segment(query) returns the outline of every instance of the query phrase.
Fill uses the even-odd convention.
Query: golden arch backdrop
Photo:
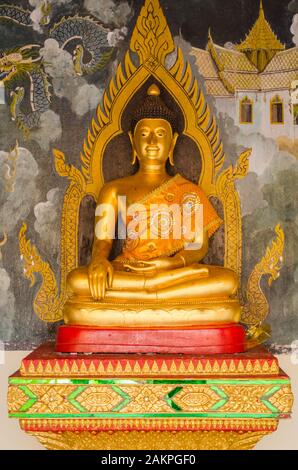
[[[143,2],[112,2],[113,9],[91,0],[70,2],[56,0],[47,9],[25,2],[0,4],[0,33],[3,43],[0,59],[0,114],[1,118],[0,149],[1,206],[0,213],[1,338],[9,348],[30,348],[45,339],[53,337],[64,299],[65,276],[78,262],[82,241],[77,233],[84,232],[85,219],[80,209],[84,196],[96,197],[103,181],[120,171],[132,171],[128,163],[123,164],[128,144],[122,131],[127,125],[124,109],[148,80],[156,80],[179,110],[187,144],[181,144],[182,166],[187,166],[188,158],[197,151],[198,162],[193,163],[193,170],[209,196],[217,199],[226,221],[225,228],[214,244],[212,255],[237,271],[242,278],[243,320],[251,326],[257,325],[267,317],[273,331],[270,341],[273,346],[288,346],[297,338],[298,324],[296,315],[297,251],[296,190],[298,133],[294,110],[297,84],[298,54],[295,16],[298,12],[297,2],[279,1],[238,1],[228,0],[224,2],[191,0],[191,8],[185,8],[185,1],[160,2],[167,18],[150,9],[151,2],[146,2],[144,13],[140,15]],[[241,103],[247,97],[252,107],[251,122],[243,122],[239,113]],[[117,146],[118,159],[108,164],[108,146],[118,136],[121,140]],[[278,113],[283,119],[272,120],[272,102],[277,96],[282,107]],[[261,30],[266,44],[258,44],[256,39]],[[157,61],[150,58],[153,47]],[[266,50],[259,62],[260,50]],[[273,281],[269,290],[268,279]]]

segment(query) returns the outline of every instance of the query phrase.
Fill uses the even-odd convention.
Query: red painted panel
[[[95,328],[79,326],[70,326],[64,325],[59,328],[57,337],[56,348],[56,352],[70,352],[117,353],[147,353],[186,354],[211,354],[234,353],[244,352],[245,346],[245,331],[244,327],[238,324],[226,324],[224,325],[212,325],[193,328],[173,329],[143,329],[139,328],[119,329],[111,329]]]

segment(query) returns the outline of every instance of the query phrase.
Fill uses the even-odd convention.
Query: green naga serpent
[[[39,55],[38,49],[42,45],[25,45],[24,47],[0,52],[0,79],[10,91],[10,109],[12,118],[20,129],[26,133],[39,125],[41,115],[49,109],[51,97],[49,89],[49,81],[43,67],[42,59]],[[50,29],[48,37],[57,41],[62,50],[72,41],[76,44],[73,51],[74,69],[77,75],[90,74],[103,68],[110,59],[115,49],[109,44],[108,39],[110,31],[90,17],[82,17],[76,16],[62,19]],[[31,11],[25,10],[21,7],[9,5],[0,5],[0,20],[12,21],[24,27],[32,27]],[[22,108],[25,95],[25,87],[21,86],[13,88],[14,82],[22,80],[26,76],[30,82],[30,95],[29,100],[31,108],[31,112],[25,112]],[[44,16],[40,22],[44,26],[50,22],[49,14],[51,11],[45,2],[43,10]],[[85,60],[87,54],[89,61]]]

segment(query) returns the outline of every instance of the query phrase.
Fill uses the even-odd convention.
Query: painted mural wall
[[[56,325],[43,323],[33,312],[32,304],[39,285],[38,276],[32,289],[24,274],[18,244],[18,235],[24,220],[28,227],[28,234],[58,276],[61,210],[66,181],[55,173],[52,148],[62,149],[71,164],[79,166],[80,151],[90,123],[103,92],[128,46],[130,35],[143,2],[139,0],[129,1],[101,0],[35,0],[12,2],[8,0],[0,6],[0,339],[11,349],[28,349],[54,337]],[[225,166],[235,162],[243,149],[252,148],[249,176],[237,183],[242,205],[244,249],[244,282],[274,236],[274,228],[279,222],[285,233],[285,254],[280,276],[267,292],[270,304],[271,344],[277,346],[290,346],[298,337],[298,221],[297,216],[298,180],[298,0],[264,0],[262,6],[258,0],[160,0],[173,36],[188,58],[217,118],[226,152]],[[247,57],[245,46],[239,48],[254,26],[266,28],[270,49],[275,47],[274,54],[264,68]],[[241,109],[243,100],[252,104],[250,117],[250,108]]]

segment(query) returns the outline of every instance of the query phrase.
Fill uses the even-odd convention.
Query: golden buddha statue
[[[114,180],[104,185],[98,198],[95,221],[95,235],[91,263],[87,266],[79,267],[70,272],[67,279],[68,300],[64,307],[64,319],[67,324],[103,327],[175,327],[230,323],[237,323],[240,318],[240,305],[235,296],[238,285],[237,276],[233,271],[222,267],[199,264],[208,252],[208,240],[221,224],[221,220],[202,189],[178,174],[172,178],[166,171],[167,159],[173,166],[173,153],[178,136],[175,123],[175,113],[167,107],[161,98],[159,88],[154,84],[149,87],[144,103],[134,112],[132,131],[129,135],[133,151],[133,164],[138,158],[139,168],[134,175]],[[126,220],[144,228],[135,235],[126,228],[126,238],[121,254],[113,260],[109,260],[116,226],[120,221],[114,214],[121,214],[119,203],[125,196],[130,208],[142,206],[137,217],[129,215],[134,211],[128,210]],[[188,236],[183,225],[179,237],[173,237],[174,226],[185,212],[190,228],[194,227],[194,219],[199,203],[202,207],[203,218],[201,229]],[[155,204],[162,204],[164,208],[174,205],[180,210],[155,214],[148,223],[147,210]],[[169,229],[167,238],[162,232],[163,223]]]

